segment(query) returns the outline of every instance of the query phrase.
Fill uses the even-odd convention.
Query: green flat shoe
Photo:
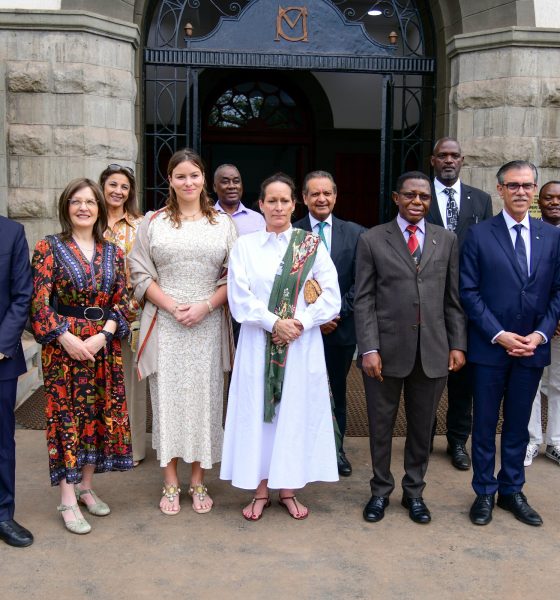
[[[81,489],[75,486],[75,491],[78,502],[84,505],[87,509],[89,513],[95,516],[104,516],[109,515],[111,511],[109,506],[105,502],[101,501],[92,489]],[[89,506],[82,498],[82,496],[89,493],[95,502]]]
[[[91,531],[91,527],[89,523],[82,517],[84,516],[79,516],[79,509],[77,504],[70,506],[62,504],[57,507],[58,511],[62,513],[68,511],[72,511],[74,515],[75,519],[74,521],[67,521],[63,519],[65,527],[71,532],[75,534],[81,535],[89,533]]]

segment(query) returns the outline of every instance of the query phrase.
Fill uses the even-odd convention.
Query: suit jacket
[[[339,219],[332,215],[332,232],[330,254],[337,271],[342,302],[339,321],[337,329],[329,335],[323,336],[323,340],[326,345],[356,345],[356,339],[353,313],[356,249],[359,237],[367,229],[355,223]],[[293,224],[294,227],[312,231],[309,215],[306,216]]]
[[[0,351],[7,356],[0,361],[0,381],[16,378],[26,371],[25,361],[21,341],[21,336],[27,320],[33,289],[31,269],[29,258],[29,250],[22,225],[4,217],[0,216]]]
[[[470,226],[493,217],[491,196],[482,190],[466,185],[461,182],[460,186],[461,190],[459,216],[457,228],[455,232],[459,241],[459,246],[461,250]],[[437,200],[435,188],[432,180],[431,187],[432,199],[429,212],[427,218],[429,222],[440,226],[444,226],[444,224]]]
[[[510,358],[500,345],[491,343],[492,338],[501,330],[510,331],[524,336],[538,329],[551,339],[560,317],[560,229],[530,217],[531,259],[530,277],[525,282],[515,255],[514,249],[503,214],[499,215],[469,230],[462,252],[460,274],[460,293],[463,306],[469,319],[468,358],[471,362],[493,366],[505,365]],[[550,363],[550,343],[539,345],[533,356],[517,359],[527,366],[544,367]]]
[[[449,350],[454,349],[466,351],[466,332],[465,317],[459,301],[458,282],[458,242],[455,233],[426,222],[426,232],[421,259],[417,269],[395,218],[389,223],[374,227],[362,235],[358,244],[356,284],[354,307],[359,354],[376,349],[380,352],[384,375],[402,378],[410,374],[414,366],[419,342],[422,366],[425,374],[430,378],[445,377],[448,373]],[[417,317],[420,311],[420,325]]]

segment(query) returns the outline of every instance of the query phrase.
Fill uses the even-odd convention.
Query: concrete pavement
[[[181,494],[182,510],[176,517],[166,517],[157,510],[162,480],[154,453],[150,450],[147,460],[133,472],[104,474],[94,478],[96,492],[112,507],[112,514],[105,518],[87,517],[94,530],[84,537],[67,533],[55,508],[59,501],[58,489],[49,487],[44,431],[16,431],[18,466],[16,518],[34,533],[36,542],[29,549],[15,549],[0,543],[0,598],[4,600],[63,599],[204,599],[208,598],[273,600],[288,597],[300,599],[428,599],[507,598],[511,600],[537,597],[542,600],[557,598],[560,585],[560,468],[541,454],[527,471],[526,495],[544,519],[544,527],[532,528],[515,520],[512,515],[496,507],[492,524],[483,528],[471,525],[467,513],[474,496],[470,487],[471,473],[454,470],[445,455],[445,437],[438,436],[430,465],[425,499],[432,512],[433,522],[426,526],[414,524],[400,505],[400,491],[396,489],[383,521],[374,525],[362,521],[363,504],[369,499],[370,458],[367,438],[348,438],[345,447],[354,467],[354,475],[335,484],[311,484],[299,496],[312,510],[308,519],[297,523],[275,502],[258,523],[245,522],[239,511],[250,495],[218,480],[217,467],[206,479],[217,506],[206,516],[193,513],[187,494]],[[402,476],[403,438],[394,438],[394,475],[398,482]],[[182,468],[183,491],[188,487],[187,467]]]

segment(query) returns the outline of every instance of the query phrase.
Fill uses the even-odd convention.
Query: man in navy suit
[[[522,491],[525,480],[523,461],[528,440],[528,425],[533,401],[543,369],[551,360],[550,342],[560,317],[560,229],[529,216],[528,211],[534,196],[537,182],[537,171],[535,166],[525,161],[512,161],[501,167],[497,174],[497,188],[504,205],[503,213],[470,229],[462,249],[460,273],[460,293],[464,309],[468,317],[468,359],[472,366],[474,403],[472,443],[473,473],[473,487],[477,496],[470,510],[471,521],[478,526],[491,522],[495,493],[498,492],[497,504],[524,523],[535,526],[542,525],[542,518],[528,503]],[[504,418],[501,439],[501,469],[495,477],[495,437],[502,397]]]
[[[15,470],[15,422],[14,413],[18,376],[27,371],[21,341],[21,336],[27,319],[33,289],[28,246],[25,238],[23,226],[0,215],[0,538],[9,545],[21,547],[30,545],[33,541],[33,535],[14,520]]]
[[[432,185],[432,200],[427,218],[428,222],[436,224],[456,233],[461,251],[469,226],[492,217],[492,204],[490,195],[479,189],[466,185],[460,181],[459,176],[464,160],[459,142],[455,138],[443,137],[435,143],[431,160],[435,175]],[[448,406],[446,422],[447,452],[451,457],[451,461],[454,467],[460,470],[468,470],[472,464],[465,446],[472,428],[472,390],[470,372],[468,364],[458,371],[450,371],[447,382],[448,394]],[[433,433],[435,435],[435,422]]]
[[[337,189],[332,175],[324,171],[313,171],[305,177],[303,185],[303,199],[309,211],[308,215],[293,225],[296,227],[319,234],[329,252],[337,270],[342,302],[340,314],[336,319],[321,326],[323,337],[326,364],[334,403],[334,413],[343,440],[346,428],[346,379],[351,366],[356,344],[353,310],[356,250],[358,239],[365,228],[355,223],[336,218],[332,213],[337,197]],[[341,446],[338,458],[338,471],[341,476],[350,476],[353,470]]]

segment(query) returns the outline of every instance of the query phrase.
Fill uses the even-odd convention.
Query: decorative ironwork
[[[250,52],[176,49],[163,49],[159,50],[145,49],[144,55],[146,64],[192,65],[201,68],[207,67],[260,68],[272,68],[302,70],[359,72],[370,73],[432,73],[435,69],[435,59],[424,57],[411,57],[345,56],[314,54],[248,53]]]
[[[208,120],[208,127],[239,129],[258,129],[281,130],[297,129],[301,128],[304,122],[304,118],[294,99],[284,90],[273,84],[261,81],[252,81],[239,84],[221,94],[211,109]]]
[[[149,31],[148,46],[161,48],[168,47],[182,47],[184,29],[187,23],[192,24],[192,37],[201,37],[214,30],[222,17],[237,17],[242,13],[243,9],[256,0],[161,0],[156,5],[153,22],[155,26]]]
[[[374,38],[378,35],[376,17],[369,14],[373,11],[379,11],[377,16],[390,21],[385,28],[394,29],[398,26],[400,30],[400,40],[399,49],[402,56],[423,56],[425,46],[421,16],[414,0],[372,0],[368,1],[360,0],[330,0],[340,10],[345,19],[351,22],[361,22],[370,36]]]

